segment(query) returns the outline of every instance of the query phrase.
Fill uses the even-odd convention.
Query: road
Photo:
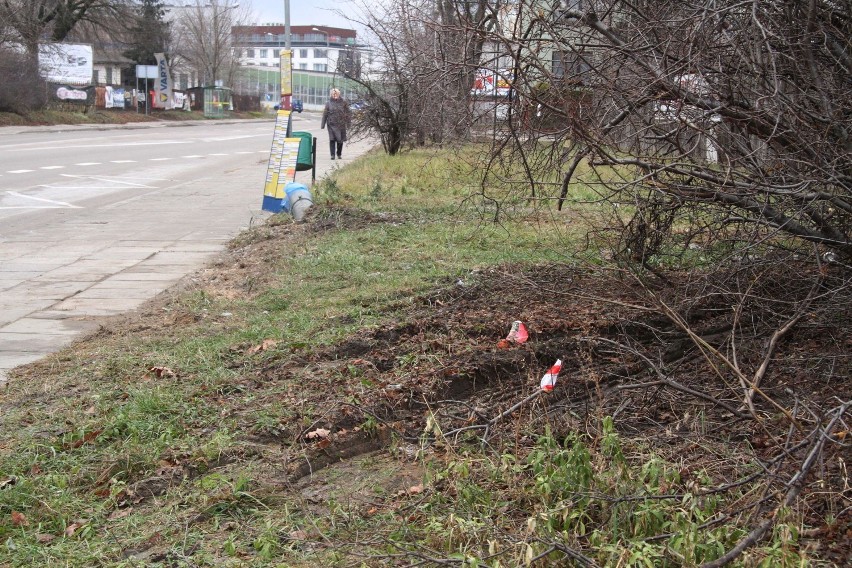
[[[211,260],[237,232],[263,221],[271,214],[260,210],[274,124],[272,120],[178,122],[149,123],[116,127],[0,127],[0,382],[4,381],[10,369],[57,351],[83,334],[98,328],[98,318],[134,309]],[[326,135],[319,131],[319,114],[305,113],[294,116],[293,131],[312,131],[318,139],[317,180],[331,167],[341,166],[325,157]],[[367,143],[348,146],[347,160],[368,149]],[[310,172],[299,172],[296,180],[310,186]]]

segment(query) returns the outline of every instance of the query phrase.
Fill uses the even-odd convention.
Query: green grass
[[[380,557],[423,546],[471,566],[515,566],[544,551],[553,539],[596,548],[600,565],[679,565],[678,554],[690,565],[715,556],[740,533],[696,529],[722,506],[711,499],[639,500],[613,504],[620,497],[684,489],[675,466],[641,448],[625,448],[609,423],[602,441],[579,436],[562,440],[544,434],[532,445],[493,453],[471,449],[441,461],[419,460],[434,491],[403,497],[383,485],[403,469],[400,461],[359,461],[346,470],[316,476],[321,498],[282,480],[290,449],[300,449],[297,434],[322,424],[328,412],[313,395],[317,389],[356,405],[376,388],[353,368],[311,359],[321,349],[368,328],[402,317],[421,293],[475,280],[482,269],[507,264],[568,262],[586,231],[551,202],[531,202],[516,196],[496,223],[487,195],[509,195],[512,187],[481,189],[474,164],[479,148],[460,151],[415,151],[391,158],[375,152],[334,173],[315,188],[318,205],[314,222],[329,229],[284,239],[275,230],[290,228],[290,219],[281,215],[235,239],[232,249],[262,249],[264,273],[246,295],[217,294],[215,289],[189,290],[150,317],[151,327],[103,335],[56,356],[19,379],[0,399],[0,483],[15,478],[0,490],[0,566],[306,566],[348,564],[352,550]],[[791,562],[793,534],[780,531],[759,556]],[[311,370],[299,375],[279,374],[276,369],[292,360]],[[663,531],[676,532],[680,540],[647,543],[643,539]],[[402,371],[417,364],[419,353],[408,353],[397,361]],[[376,434],[379,425],[369,420],[355,427]],[[251,350],[269,339],[274,342],[265,350]]]

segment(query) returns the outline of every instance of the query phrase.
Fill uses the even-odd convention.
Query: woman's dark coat
[[[323,112],[321,124],[321,129],[327,125],[330,139],[340,142],[345,142],[347,139],[347,128],[351,119],[351,115],[348,103],[342,98],[330,99],[326,104]]]

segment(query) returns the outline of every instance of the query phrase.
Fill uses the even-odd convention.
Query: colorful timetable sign
[[[262,209],[266,211],[281,212],[285,195],[285,185],[295,180],[297,159],[301,138],[287,138],[291,116],[290,110],[279,110],[277,114],[264,188],[264,193]]]

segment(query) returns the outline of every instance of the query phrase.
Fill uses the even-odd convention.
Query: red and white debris
[[[562,363],[561,359],[558,359],[554,365],[544,374],[541,380],[540,387],[543,391],[549,392],[553,390],[555,384],[558,376],[561,369]]]
[[[512,323],[510,331],[506,338],[507,341],[518,343],[523,343],[527,341],[528,337],[528,332],[523,322],[517,320]]]

